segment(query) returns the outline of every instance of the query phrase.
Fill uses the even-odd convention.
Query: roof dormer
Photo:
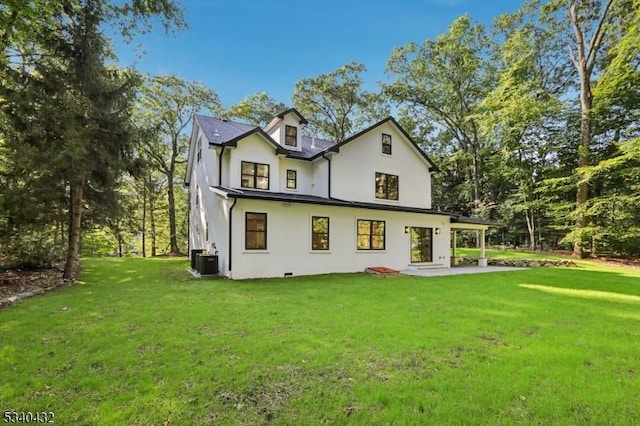
[[[308,122],[294,107],[279,114],[272,120],[267,125],[264,130],[274,141],[287,150],[298,151],[302,151],[302,131]]]

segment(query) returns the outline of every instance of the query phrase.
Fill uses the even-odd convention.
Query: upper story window
[[[385,221],[365,220],[357,219],[357,250],[385,250]]]
[[[270,166],[266,164],[241,161],[241,187],[246,188],[251,188],[267,190],[269,189],[269,172]]]
[[[295,170],[287,170],[286,173],[286,185],[287,189],[297,189],[297,171]]]
[[[391,155],[392,153],[392,139],[391,135],[382,133],[382,153],[384,154]]]
[[[197,140],[197,162],[200,162],[202,155],[202,135],[200,135]]]
[[[195,205],[198,206],[199,206],[200,192],[199,186],[196,185],[195,198]]]
[[[399,179],[397,175],[385,174],[376,172],[375,179],[375,197],[379,199],[398,200],[399,198]]]
[[[285,128],[285,145],[290,146],[296,147],[297,145],[297,127],[293,126],[286,125]]]

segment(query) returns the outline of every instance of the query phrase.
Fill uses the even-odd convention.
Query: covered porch
[[[478,267],[486,268],[488,265],[485,248],[486,244],[486,231],[492,226],[500,226],[501,224],[497,222],[479,218],[464,217],[462,216],[451,219],[451,266],[458,266],[459,262],[459,257],[457,253],[457,248],[458,232],[465,231],[476,231],[478,234],[480,252],[480,256],[478,260]]]

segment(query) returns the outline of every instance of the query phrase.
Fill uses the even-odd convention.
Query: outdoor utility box
[[[202,275],[214,275],[218,274],[218,255],[209,255],[201,254],[197,256],[198,262],[198,267],[197,271]]]
[[[191,269],[193,270],[197,270],[197,255],[200,254],[204,254],[206,250],[202,249],[192,249],[190,255],[191,253],[190,259],[191,265]]]

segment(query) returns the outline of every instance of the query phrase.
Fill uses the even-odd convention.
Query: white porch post
[[[452,251],[451,262],[452,266],[457,266],[458,264],[458,260],[456,251],[457,249],[457,231],[453,229],[452,234]]]
[[[478,260],[478,266],[485,267],[488,265],[485,252],[485,229],[483,228],[480,233],[480,257]]]

